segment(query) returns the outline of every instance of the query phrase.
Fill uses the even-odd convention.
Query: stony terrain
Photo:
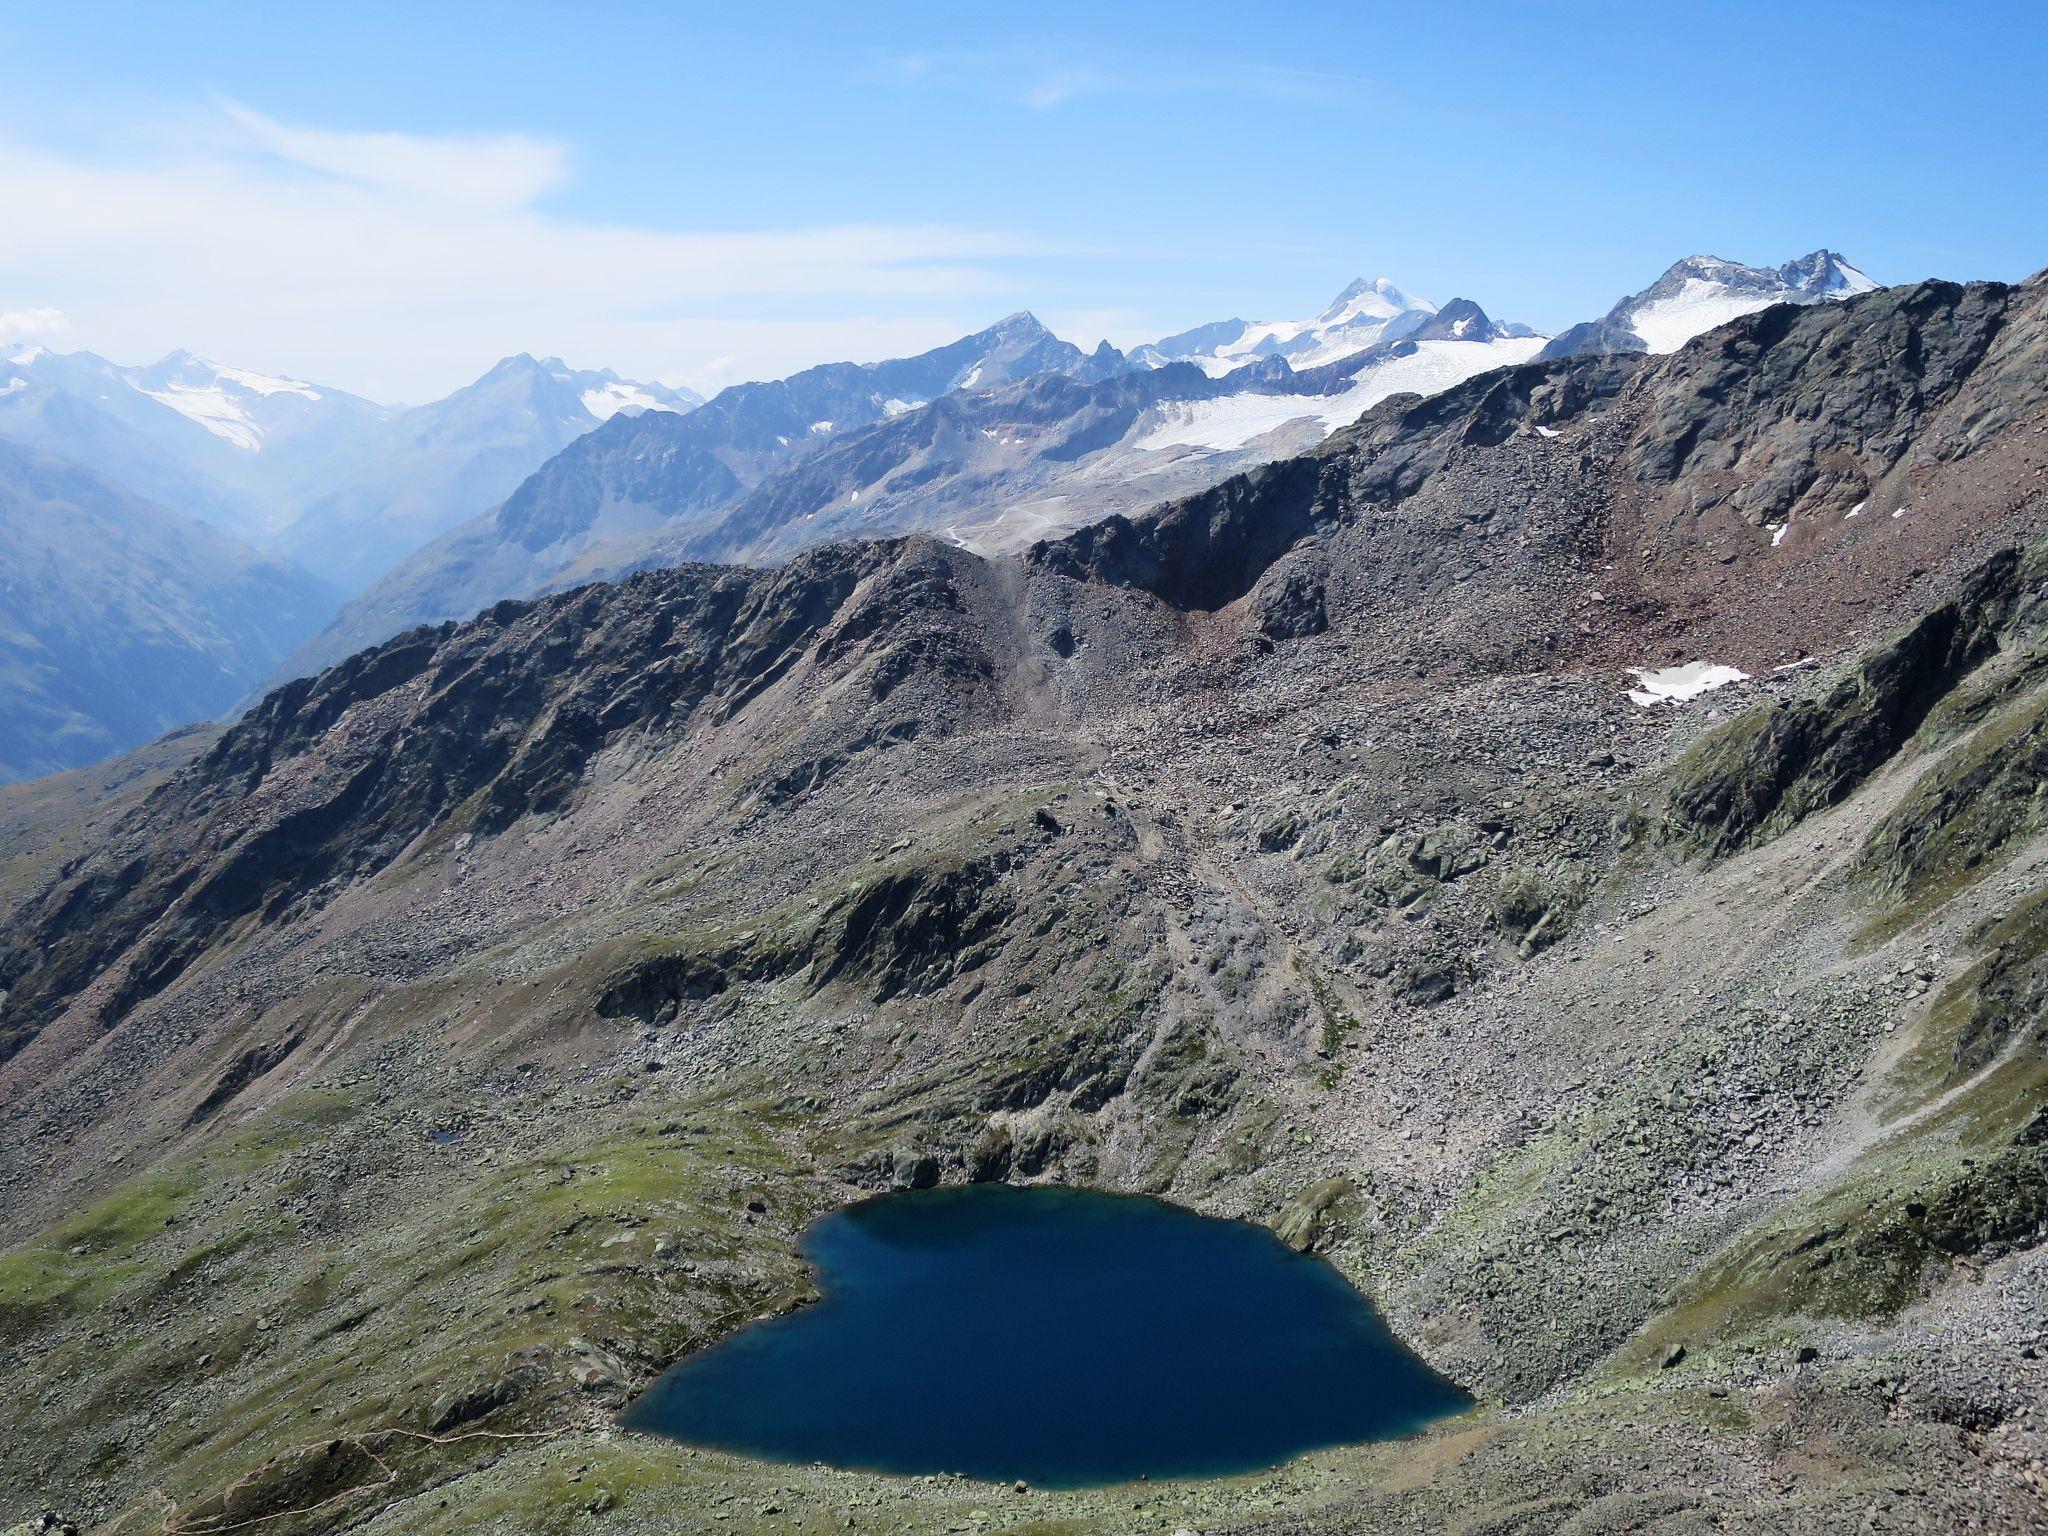
[[[157,1532],[276,1531],[2030,1531],[2048,1526],[2048,1033],[2048,599],[2048,279],[2021,286],[1933,284],[1747,317],[1669,357],[1589,356],[1491,373],[1429,400],[1393,399],[1315,452],[997,561],[924,538],[825,547],[768,570],[684,566],[494,609],[369,650],[128,771],[0,792],[0,1161],[1,1517]],[[810,1292],[793,1238],[816,1213],[874,1188],[994,1178],[1087,1182],[1264,1221],[1339,1265],[1478,1406],[1406,1443],[1319,1453],[1260,1476],[1070,1493],[758,1464],[621,1431],[616,1410],[670,1359]],[[1706,660],[1753,676],[1681,706],[1629,702],[1627,670]]]

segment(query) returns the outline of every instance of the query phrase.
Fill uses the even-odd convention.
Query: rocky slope
[[[222,713],[319,625],[334,599],[332,592],[300,568],[261,553],[205,525],[141,500],[78,465],[0,442],[0,783],[76,767],[134,747],[171,728]]]
[[[281,690],[158,782],[27,814],[0,943],[2,1470],[17,1503],[116,1529],[270,1530],[2038,1530],[2044,1518],[2045,1250],[2041,719],[2048,706],[2048,281],[2021,286],[1933,284],[1747,317],[1677,353],[1535,362],[1380,406],[1317,451],[999,560],[921,538],[824,548],[770,570],[688,566],[516,603],[399,638]],[[792,1241],[808,1217],[865,1189],[972,1177],[1085,1181],[1262,1220],[1332,1257],[1482,1406],[1399,1446],[1323,1452],[1259,1477],[1060,1494],[747,1463],[620,1432],[616,1407],[676,1354],[808,1293]],[[1681,707],[1631,704],[1627,671],[1703,659],[1751,674]]]

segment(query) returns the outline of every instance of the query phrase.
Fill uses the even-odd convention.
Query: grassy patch
[[[35,1239],[0,1258],[0,1336],[14,1336],[24,1319],[18,1314],[54,1305],[73,1311],[93,1307],[146,1267],[137,1251],[171,1225],[192,1200],[195,1190],[191,1179],[174,1173],[155,1173],[136,1179],[82,1212],[51,1227]]]

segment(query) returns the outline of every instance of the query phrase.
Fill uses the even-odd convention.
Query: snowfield
[[[644,389],[627,381],[620,381],[583,391],[580,396],[581,405],[597,420],[608,420],[622,410],[659,411],[674,411],[675,407],[658,399]]]
[[[1282,395],[1247,392],[1211,400],[1175,403],[1159,407],[1157,423],[1133,444],[1139,451],[1156,452],[1183,446],[1213,452],[1236,450],[1290,422],[1315,421],[1323,434],[1349,424],[1378,402],[1400,393],[1434,394],[1490,369],[1527,361],[1543,348],[1544,337],[1502,339],[1486,344],[1439,339],[1417,343],[1414,353],[1390,359],[1365,372],[1344,393],[1326,396]]]
[[[192,358],[186,366],[211,373],[213,382],[197,385],[173,378],[162,390],[137,387],[140,392],[187,417],[237,448],[253,453],[261,450],[265,427],[249,413],[248,398],[290,394],[315,402],[322,398],[318,390],[299,381],[223,367]]]
[[[1674,352],[1698,335],[1777,303],[1841,299],[1874,290],[1878,285],[1865,274],[1839,260],[1824,285],[1787,288],[1779,292],[1739,290],[1713,276],[1687,275],[1677,294],[1638,305],[1626,313],[1626,326],[1656,354]],[[1712,272],[1745,271],[1712,257],[1695,257],[1688,260]],[[1756,274],[1768,279],[1771,273]]]
[[[1281,356],[1299,372],[1349,357],[1381,341],[1400,339],[1422,328],[1437,312],[1437,306],[1405,291],[1386,277],[1352,282],[1312,321],[1235,322],[1240,328],[1227,340],[1180,350],[1183,338],[1167,338],[1147,349],[1150,364],[1168,360],[1193,362],[1211,377],[1221,377],[1239,367],[1264,357]],[[1212,334],[1228,322],[1199,329]]]
[[[1680,666],[1662,669],[1629,669],[1629,675],[1636,679],[1639,686],[1628,691],[1628,697],[1639,706],[1647,708],[1662,703],[1685,703],[1706,693],[1732,684],[1748,680],[1749,675],[1732,666],[1702,662],[1692,662]]]
[[[1679,295],[1636,308],[1628,320],[1629,328],[1646,343],[1652,354],[1674,352],[1695,336],[1783,300],[1773,296],[1731,293],[1721,285],[1689,277]]]

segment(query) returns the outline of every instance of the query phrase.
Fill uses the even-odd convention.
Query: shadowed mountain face
[[[0,808],[27,840],[0,938],[0,1216],[5,1479],[106,1520],[160,1483],[186,1519],[300,1530],[458,1499],[473,1529],[529,1530],[611,1491],[622,1528],[655,1531],[704,1508],[889,1509],[910,1529],[971,1522],[1156,1530],[1160,1495],[1202,1530],[1619,1529],[1647,1518],[1827,1532],[1880,1499],[1910,1524],[2026,1530],[2039,1495],[1982,1448],[2037,1458],[2044,1162],[2041,740],[2048,656],[2048,282],[1927,286],[1745,316],[1682,351],[1528,363],[1378,406],[1315,451],[997,560],[920,536],[811,550],[774,569],[686,566],[491,607],[470,621],[413,631],[278,691],[147,791],[80,785],[68,807]],[[1330,1254],[1428,1361],[1490,1405],[1394,1449],[1333,1451],[1272,1478],[1171,1491],[1015,1494],[702,1457],[599,1431],[670,1360],[810,1294],[794,1240],[811,1216],[871,1189],[1007,1177],[1159,1193]],[[1682,705],[1630,703],[1630,676],[1694,662],[1747,675]],[[112,1361],[94,1341],[160,1319]]]
[[[229,708],[324,618],[334,595],[305,572],[180,515],[146,503],[78,465],[0,443],[0,737],[0,783],[81,766]]]

